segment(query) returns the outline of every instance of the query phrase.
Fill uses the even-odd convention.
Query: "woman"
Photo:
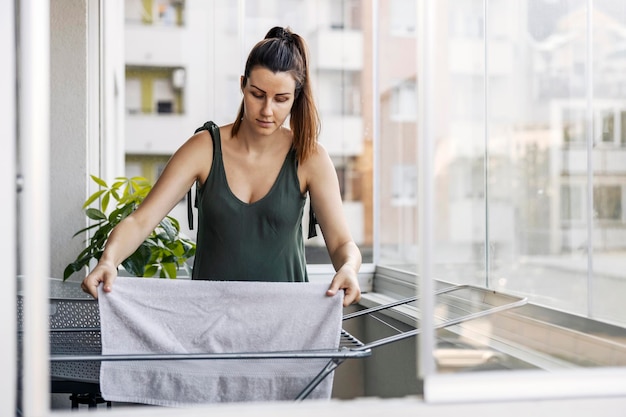
[[[120,223],[110,234],[103,254],[97,265],[81,284],[83,289],[97,299],[97,288],[102,282],[104,292],[109,292],[117,275],[117,266],[139,246],[145,238],[182,198],[195,181],[199,187],[199,221],[197,246],[192,279],[272,281],[307,281],[301,226],[301,221],[305,200],[308,193],[336,273],[327,292],[330,297],[343,289],[345,306],[358,301],[360,296],[357,274],[361,264],[361,253],[351,237],[343,212],[336,172],[328,154],[317,142],[319,123],[310,83],[306,45],[303,39],[288,28],[274,27],[250,52],[241,81],[242,103],[236,120],[233,124],[200,130],[176,151],[151,191],[137,210]],[[282,126],[289,116],[290,130]]]

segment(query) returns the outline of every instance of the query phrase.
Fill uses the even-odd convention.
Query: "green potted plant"
[[[91,179],[99,185],[100,189],[91,195],[83,205],[86,216],[97,222],[76,232],[74,237],[88,231],[93,231],[88,241],[88,246],[78,254],[75,260],[65,268],[63,280],[67,280],[71,275],[89,265],[91,261],[100,259],[107,239],[110,233],[116,225],[134,211],[145,198],[152,186],[144,177],[118,177],[110,186],[103,180],[91,174]],[[158,274],[162,278],[176,278],[180,269],[188,269],[186,261],[195,255],[196,246],[194,242],[180,234],[179,222],[171,216],[166,216],[132,255],[121,263],[124,268],[131,276],[152,277]],[[107,211],[113,201],[113,206],[111,212]]]

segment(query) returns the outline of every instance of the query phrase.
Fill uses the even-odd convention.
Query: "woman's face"
[[[247,80],[242,79],[242,87],[244,107],[244,122],[250,126],[255,132],[265,135],[270,135],[280,128],[289,115],[294,102],[296,84],[293,76],[286,72],[279,72],[275,73],[263,67],[254,67]]]

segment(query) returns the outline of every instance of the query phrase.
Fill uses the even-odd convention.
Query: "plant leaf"
[[[64,270],[63,277],[63,281],[67,280],[73,273],[77,272],[77,270],[75,267],[74,263],[72,263],[68,265],[67,266]]]
[[[91,195],[85,202],[82,207],[84,209],[87,207],[97,199],[103,194],[107,192],[107,190],[99,190]]]
[[[151,256],[151,252],[149,248],[142,244],[137,250],[122,263],[129,273],[135,276],[143,276],[145,273],[146,266],[149,262]]]
[[[170,221],[172,225],[177,231],[178,232],[180,232],[180,225],[178,221],[178,220],[173,217],[169,216],[165,217]]]
[[[100,226],[102,223],[101,221],[100,223],[94,224],[79,230],[75,233],[74,233],[73,237],[75,237],[84,232]]]
[[[122,220],[128,216],[134,210],[134,206],[131,204],[126,204],[112,211],[109,216],[108,219],[111,224],[116,225]]]
[[[108,192],[104,194],[104,195],[101,202],[101,207],[103,212],[106,212],[107,210],[110,198],[110,192]]]
[[[88,208],[85,212],[87,216],[91,219],[96,220],[107,220],[107,218],[105,214],[101,211],[97,209],[92,208]]]
[[[105,181],[94,175],[90,175],[90,176],[94,182],[95,182],[99,185],[105,188],[108,188],[108,186]]]
[[[167,217],[166,216],[159,224],[163,230],[167,235],[167,240],[171,241],[175,240],[178,234],[178,230],[173,226],[171,220]]]
[[[170,278],[176,278],[177,272],[177,267],[175,263],[169,262],[165,262],[167,263],[161,263],[162,273],[163,277]]]
[[[156,265],[151,265],[147,266],[144,272],[144,277],[154,277],[158,271],[158,266]]]
[[[184,244],[180,241],[175,241],[168,245],[168,247],[177,258],[180,257],[184,256],[185,252]]]
[[[120,196],[118,192],[117,193],[117,189],[113,188],[110,191],[110,193],[116,201],[120,202]]]

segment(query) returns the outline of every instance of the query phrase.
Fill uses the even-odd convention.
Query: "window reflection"
[[[183,13],[185,9],[185,4],[184,0],[125,0],[124,4],[125,8],[125,22],[132,24],[156,25],[175,26],[181,26],[184,24],[183,19]]]
[[[626,6],[617,0],[595,1],[593,11],[587,9],[587,2],[531,0],[515,2],[493,0],[437,3],[434,71],[430,78],[424,81],[416,69],[417,39],[391,37],[396,9],[385,2],[379,3],[379,70],[381,143],[380,150],[380,264],[413,272],[419,245],[415,229],[420,203],[409,204],[409,198],[399,198],[414,189],[409,167],[416,166],[419,120],[396,116],[416,103],[416,99],[399,100],[408,82],[415,79],[418,92],[422,82],[430,82],[434,92],[434,240],[433,256],[434,278],[440,281],[485,286],[502,292],[527,296],[537,305],[595,320],[593,326],[603,322],[624,326],[626,311],[615,293],[626,290],[626,232],[624,211],[626,179],[624,85],[623,34]],[[587,14],[592,12],[593,67],[587,61]],[[588,84],[589,71],[593,71],[593,85]]]

